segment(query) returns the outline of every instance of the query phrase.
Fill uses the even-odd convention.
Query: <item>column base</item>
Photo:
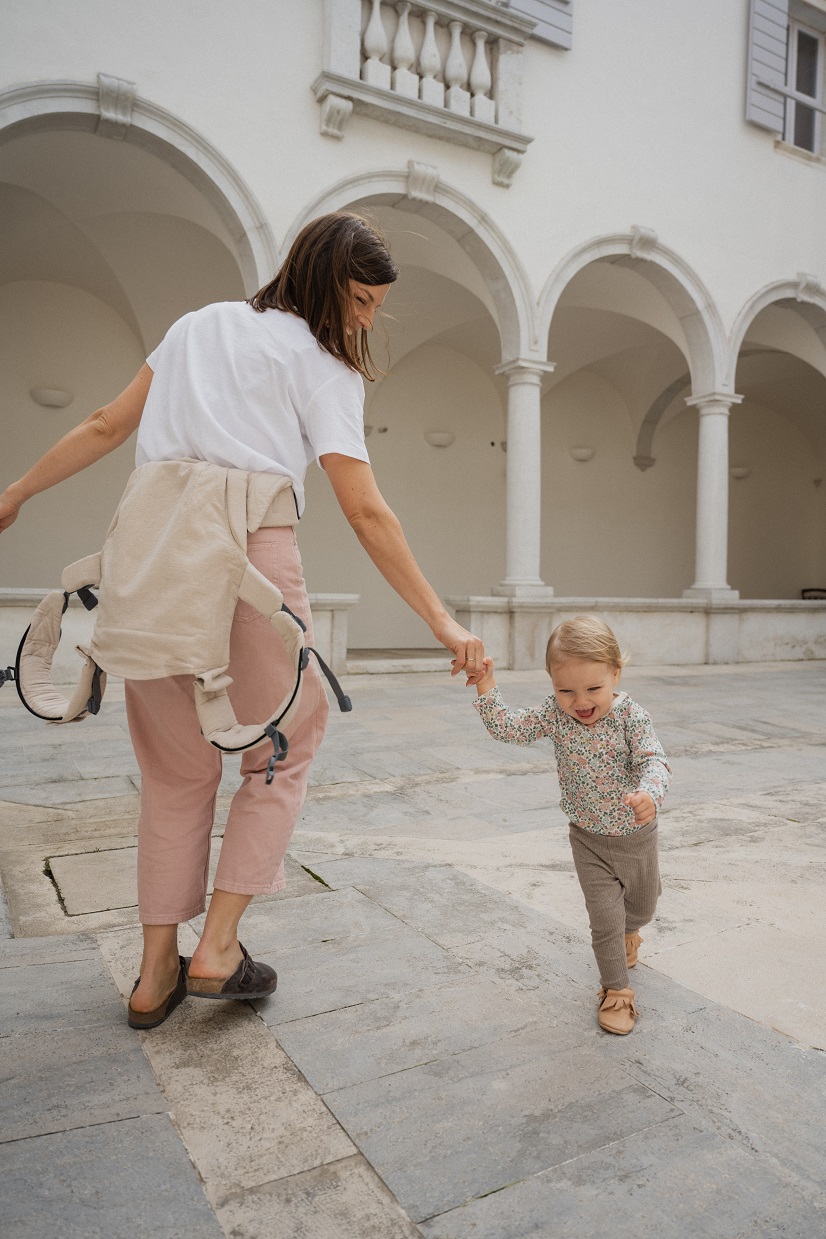
[[[695,599],[705,601],[725,603],[739,600],[739,592],[726,586],[711,586],[695,585],[683,591],[682,598]]]
[[[491,594],[498,597],[521,598],[541,601],[550,601],[554,596],[554,589],[540,581],[536,582],[511,582],[507,580],[491,587]]]

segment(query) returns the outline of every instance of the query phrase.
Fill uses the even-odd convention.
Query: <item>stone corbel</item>
[[[136,93],[136,84],[125,80],[98,73],[100,119],[95,130],[98,135],[118,141],[122,141],[131,124],[132,114]]]
[[[649,259],[658,243],[658,234],[652,229],[634,224],[631,229],[630,253],[633,258],[640,259]]]
[[[797,288],[795,294],[795,298],[798,302],[816,297],[824,296],[824,288],[819,278],[812,274],[799,272]]]
[[[523,156],[519,151],[506,147],[502,147],[493,155],[492,180],[495,185],[507,188],[511,186],[515,175],[521,165]]]
[[[320,131],[323,135],[330,136],[339,140],[343,138],[345,127],[353,111],[353,102],[345,97],[331,93],[324,97],[321,104],[321,112]]]
[[[415,201],[430,202],[434,201],[436,187],[439,180],[439,170],[434,166],[421,163],[413,160],[408,160],[408,180],[407,197]]]

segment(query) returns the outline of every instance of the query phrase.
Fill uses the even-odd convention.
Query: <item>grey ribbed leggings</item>
[[[614,836],[591,833],[571,823],[570,838],[576,872],[584,895],[590,923],[593,949],[600,973],[601,984],[606,989],[624,989],[629,984],[624,941],[626,933],[633,933],[652,920],[661,890],[658,860],[658,836],[656,820],[628,835]]]

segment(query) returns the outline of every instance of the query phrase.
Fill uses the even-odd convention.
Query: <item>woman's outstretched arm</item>
[[[23,503],[34,495],[48,489],[92,464],[122,444],[139,424],[153,375],[151,368],[145,363],[127,388],[111,402],[96,411],[65,435],[37,461],[25,475],[0,494],[0,534],[14,522]]]
[[[471,684],[483,674],[484,649],[481,641],[458,624],[450,615],[422,573],[407,543],[400,523],[380,493],[370,464],[340,454],[328,453],[320,458],[344,514],[370,558],[391,586],[424,621],[439,641],[454,654],[453,675],[464,669]]]

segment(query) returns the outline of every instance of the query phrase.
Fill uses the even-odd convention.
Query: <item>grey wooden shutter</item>
[[[572,45],[572,0],[510,0],[509,9],[520,15],[536,21],[537,24],[529,37],[569,50]]]
[[[785,98],[769,88],[772,84],[785,89],[788,27],[789,23],[789,0],[750,0],[746,120],[780,135],[784,132]]]

